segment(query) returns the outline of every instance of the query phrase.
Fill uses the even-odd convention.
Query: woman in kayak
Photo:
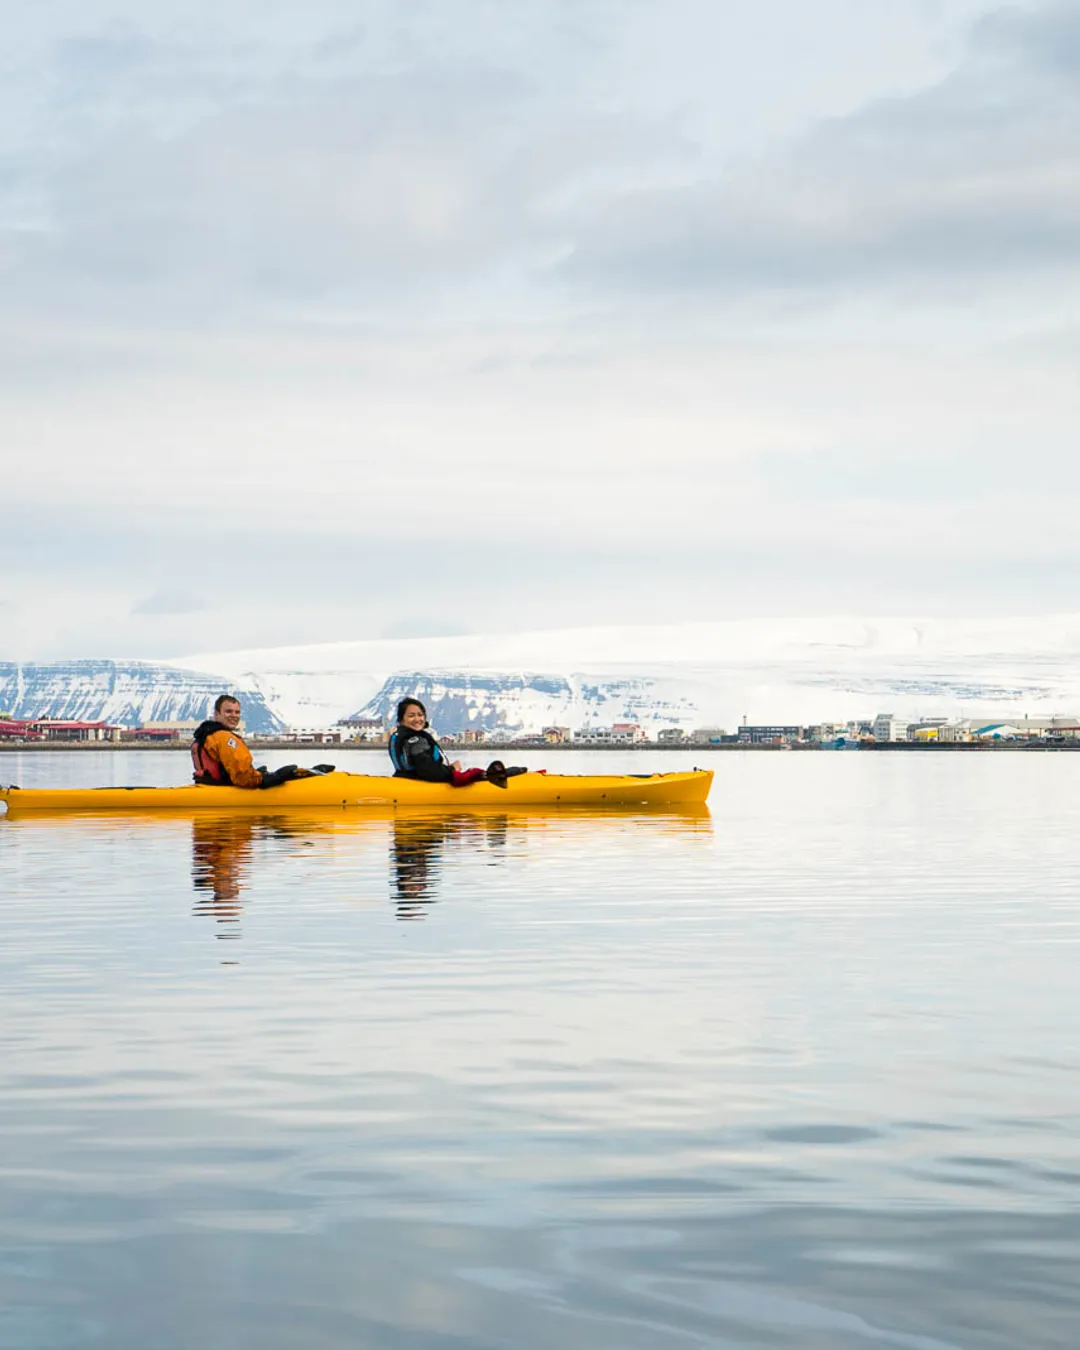
[[[389,752],[397,776],[414,778],[428,782],[443,782],[459,788],[483,780],[505,788],[508,772],[501,761],[493,761],[487,770],[477,768],[464,770],[459,761],[449,762],[438,743],[428,729],[426,709],[416,698],[403,698],[397,706],[397,727],[390,737]]]

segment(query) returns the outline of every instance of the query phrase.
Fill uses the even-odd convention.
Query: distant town
[[[519,735],[505,728],[468,729],[457,735],[440,735],[443,744],[454,747],[604,749],[832,749],[1045,747],[1080,748],[1080,720],[1070,715],[989,720],[927,717],[914,723],[885,712],[872,719],[807,725],[741,724],[730,730],[712,725],[689,729],[678,726],[662,727],[650,735],[636,722],[577,728],[550,726],[535,734]],[[47,718],[20,720],[0,715],[0,746],[25,748],[97,747],[104,748],[182,748],[188,746],[197,721],[153,722],[138,726]],[[294,728],[267,735],[247,735],[250,744],[270,748],[309,744],[370,749],[386,744],[391,729],[379,718],[350,717],[326,727]]]

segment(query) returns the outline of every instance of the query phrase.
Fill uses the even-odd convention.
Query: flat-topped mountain
[[[0,712],[19,720],[45,718],[82,721],[103,721],[122,726],[138,726],[153,722],[200,720],[209,715],[216,695],[231,688],[228,676],[148,662],[105,660],[75,660],[64,662],[18,664],[0,661]],[[285,725],[257,690],[242,688],[237,690],[243,702],[245,728],[253,733],[274,733]]]

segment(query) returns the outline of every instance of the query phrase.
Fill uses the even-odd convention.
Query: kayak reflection
[[[191,817],[191,878],[197,898],[193,910],[195,915],[209,918],[222,927],[215,935],[221,939],[236,939],[241,935],[237,926],[242,912],[241,894],[249,886],[256,846],[262,840],[299,838],[302,842],[311,842],[310,835],[319,832],[319,822],[295,821],[286,816],[267,817],[236,815],[196,816]]]
[[[242,909],[240,895],[248,881],[255,834],[263,822],[259,819],[213,817],[205,820],[195,817],[192,822],[192,853],[191,866],[192,884],[197,896],[193,912],[198,916],[208,917],[221,927],[215,935],[220,939],[234,939],[240,937],[238,925]]]
[[[421,920],[441,894],[465,883],[467,861],[489,866],[555,849],[588,847],[591,854],[614,835],[649,833],[680,835],[711,834],[711,821],[707,806],[695,806],[674,812],[635,812],[617,809],[545,813],[527,810],[476,810],[454,815],[426,812],[355,813],[332,810],[268,815],[195,813],[186,816],[191,832],[191,878],[196,897],[193,913],[216,924],[216,937],[225,940],[239,938],[244,895],[264,862],[269,877],[276,874],[285,855],[300,856],[295,844],[312,851],[304,854],[318,869],[303,882],[308,894],[325,885],[341,885],[346,875],[367,874],[360,895],[369,894],[370,881],[385,896],[379,877],[384,868],[396,917],[403,920]],[[158,828],[174,817],[158,812],[155,817],[141,816],[134,825],[140,832]]]
[[[451,817],[441,816],[422,817],[398,816],[394,818],[390,854],[392,895],[396,899],[396,916],[403,920],[423,919],[427,909],[436,899],[446,848],[452,843],[473,852],[483,849],[490,853],[489,862],[502,862],[511,820],[505,815]]]

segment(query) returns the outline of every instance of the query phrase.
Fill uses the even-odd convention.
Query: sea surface
[[[717,774],[708,812],[596,814],[153,816],[0,818],[0,1345],[6,1350],[482,1350],[693,1350],[1077,1350],[1080,1329],[1080,755],[699,754]],[[175,752],[0,753],[0,779],[26,786],[180,782],[187,766]],[[532,753],[531,763],[564,772],[690,767],[694,754]],[[382,758],[333,749],[339,766],[382,772]]]

